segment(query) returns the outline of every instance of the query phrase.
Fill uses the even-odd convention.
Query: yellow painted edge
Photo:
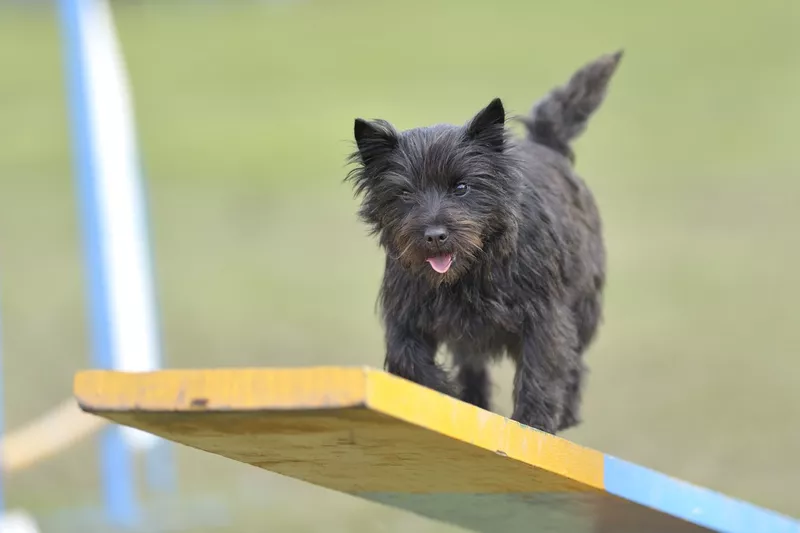
[[[566,477],[596,489],[604,489],[604,457],[602,453],[588,449],[566,440],[519,424],[506,418],[465,403],[445,395],[381,371],[366,369],[367,407],[385,414],[428,429],[450,437]]]
[[[83,371],[76,374],[74,381],[74,395],[83,411],[98,413],[113,411],[172,411],[239,410],[339,408],[364,405],[366,400],[366,373],[364,368],[330,367],[307,368],[161,370],[153,372],[136,373],[96,370]]]

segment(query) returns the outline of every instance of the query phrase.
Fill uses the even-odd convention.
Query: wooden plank
[[[489,533],[543,531],[586,533],[690,532],[711,531],[800,533],[800,522],[663,475],[527,427],[378,370],[367,368],[320,367],[292,369],[167,370],[149,373],[86,371],[75,376],[75,394],[81,409],[121,424],[144,430],[174,441],[324,487],[403,509],[470,530]]]

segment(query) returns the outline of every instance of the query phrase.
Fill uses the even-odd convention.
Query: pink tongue
[[[435,271],[442,274],[446,273],[449,269],[452,263],[452,256],[449,254],[440,256],[428,258],[427,260]]]

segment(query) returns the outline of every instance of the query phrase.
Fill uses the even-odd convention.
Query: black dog
[[[592,194],[573,170],[574,156],[568,143],[583,131],[590,116],[599,107],[622,52],[601,57],[577,71],[566,85],[552,91],[522,120],[527,129],[527,139],[511,139],[505,125],[505,110],[497,98],[463,126],[439,125],[398,132],[387,121],[356,119],[354,129],[357,150],[350,158],[357,165],[347,176],[363,199],[359,215],[369,226],[386,252],[385,272],[380,294],[386,341],[386,369],[391,373],[486,409],[490,408],[487,363],[507,352],[516,364],[513,420],[552,433],[578,424],[584,367],[582,354],[592,340],[600,320],[605,279],[605,250],[601,232],[601,221]],[[442,343],[451,350],[456,368],[455,383],[434,359]]]

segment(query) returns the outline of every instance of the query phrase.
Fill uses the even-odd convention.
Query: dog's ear
[[[365,165],[369,164],[379,158],[386,156],[397,146],[398,138],[397,134],[393,127],[387,122],[382,120],[368,121],[360,118],[356,118],[354,124],[354,136],[362,161]]]
[[[499,98],[495,98],[483,109],[474,116],[467,125],[467,134],[468,138],[474,141],[480,142],[499,152],[503,150],[505,141],[505,111],[502,102]]]

